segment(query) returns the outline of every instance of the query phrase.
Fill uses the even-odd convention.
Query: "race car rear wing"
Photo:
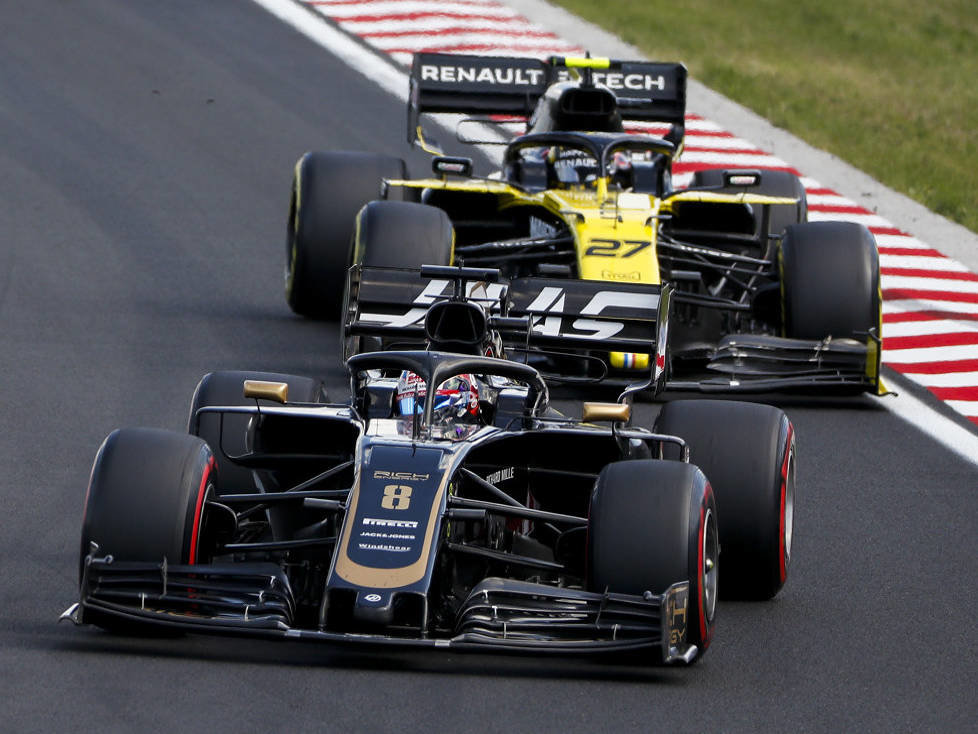
[[[461,291],[451,272],[473,270],[454,268],[393,269],[356,265],[349,271],[349,297],[343,329],[345,359],[364,348],[406,349],[425,346],[425,319],[432,305],[454,299],[479,304],[488,316],[489,327],[500,337],[504,349],[515,356],[559,356],[545,371],[554,379],[562,376],[556,372],[562,367],[579,369],[583,361],[575,356],[605,365],[610,352],[642,356],[652,371],[654,382],[658,382],[664,372],[666,339],[671,290],[668,286],[534,277],[502,279],[495,270],[484,271],[489,277],[484,281],[468,280]],[[587,379],[595,382],[607,376],[608,370],[603,367],[599,376]],[[362,337],[374,337],[375,343],[363,345]]]
[[[517,57],[491,57],[435,53],[420,53],[415,55],[411,71],[407,131],[408,143],[417,141],[420,115],[424,113],[463,113],[468,114],[529,116],[549,86],[557,82],[572,79],[579,69],[583,69],[593,82],[609,89],[617,97],[622,117],[627,120],[684,124],[687,71],[684,64],[575,57],[551,57],[547,60]]]

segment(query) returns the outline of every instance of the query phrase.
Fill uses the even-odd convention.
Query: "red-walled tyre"
[[[641,595],[647,590],[659,595],[675,582],[690,581],[690,591],[686,641],[697,646],[701,655],[708,647],[714,635],[719,566],[717,510],[709,482],[696,466],[676,461],[634,460],[609,464],[600,473],[591,497],[587,547],[587,576],[589,589]]]
[[[776,595],[785,583],[790,566],[794,516],[795,444],[793,427],[783,411],[771,406],[733,401],[707,400],[682,400],[665,404],[655,424],[655,432],[683,437],[690,449],[690,460],[702,469],[712,485],[719,514],[720,559],[723,571],[720,593],[726,598],[768,599]]]
[[[96,543],[94,555],[98,557],[111,556],[119,562],[162,562],[164,558],[171,564],[193,564],[207,560],[203,537],[205,500],[216,482],[216,463],[207,443],[195,436],[157,429],[130,428],[115,430],[105,439],[96,456],[87,493],[81,535],[79,581],[83,576],[87,557]],[[86,612],[86,620],[108,629],[128,629],[133,625]]]

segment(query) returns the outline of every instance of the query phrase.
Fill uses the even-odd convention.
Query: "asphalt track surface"
[[[975,730],[975,504],[978,470],[868,399],[846,402],[784,400],[800,441],[793,567],[787,587],[772,603],[724,603],[715,643],[701,662],[690,669],[644,669],[591,660],[399,652],[189,636],[170,640],[116,637],[54,621],[75,596],[80,517],[91,460],[102,438],[116,426],[184,427],[191,392],[201,373],[218,368],[251,368],[324,375],[335,398],[345,390],[345,375],[335,355],[336,327],[293,318],[282,299],[283,234],[291,168],[298,153],[311,148],[361,148],[405,155],[403,107],[252,3],[229,0],[91,0],[75,3],[43,1],[0,5],[0,357],[3,529],[0,533],[0,731],[544,731],[758,730],[865,731]],[[424,172],[424,158],[407,156],[414,173]]]

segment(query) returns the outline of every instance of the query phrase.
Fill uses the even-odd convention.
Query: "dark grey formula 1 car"
[[[665,404],[652,430],[630,425],[629,392],[616,403],[584,403],[581,417],[564,417],[549,407],[548,387],[532,366],[485,356],[428,350],[361,353],[348,360],[353,398],[346,404],[329,404],[315,379],[267,373],[219,372],[205,375],[193,396],[188,433],[151,429],[119,429],[110,434],[97,452],[86,497],[79,568],[80,600],[62,615],[78,623],[136,632],[156,626],[187,631],[407,646],[577,653],[636,650],[640,660],[689,663],[705,651],[713,637],[718,593],[768,599],[782,588],[790,561],[794,487],[794,439],[791,423],[777,408],[730,401],[690,400]],[[457,327],[458,303],[428,311]]]

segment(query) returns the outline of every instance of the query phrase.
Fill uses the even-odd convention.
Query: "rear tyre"
[[[800,224],[787,228],[781,246],[780,256],[783,330],[786,337],[811,340],[850,338],[865,341],[869,329],[879,329],[881,317],[879,259],[874,237],[864,225],[848,222],[826,221]]]
[[[412,202],[372,201],[364,206],[357,215],[354,239],[354,261],[367,266],[410,268],[417,268],[421,265],[450,265],[452,260],[454,235],[451,222],[444,211],[432,206]]]
[[[795,445],[793,427],[782,410],[766,405],[721,400],[687,400],[665,403],[655,423],[655,432],[683,437],[690,449],[690,460],[705,472],[716,496],[723,574],[720,590],[723,597],[761,600],[773,597],[785,583],[791,559],[795,474]]]
[[[310,152],[302,156],[296,164],[287,226],[285,284],[287,302],[295,313],[313,318],[336,319],[340,314],[347,271],[351,263],[351,244],[356,214],[365,203],[380,197],[382,179],[406,179],[406,167],[403,159],[370,153],[352,152]]]
[[[79,581],[83,579],[86,558],[91,551],[93,541],[97,546],[95,556],[111,555],[116,562],[162,562],[164,558],[171,564],[194,564],[202,561],[203,512],[207,495],[212,492],[216,481],[216,462],[207,444],[199,438],[181,433],[156,429],[117,429],[107,437],[96,455],[87,494],[81,534]],[[133,624],[105,617],[89,609],[84,619],[106,629],[125,631],[133,629]]]
[[[243,415],[205,413],[197,416],[199,408],[217,406],[254,406],[255,400],[243,396],[244,380],[260,380],[288,383],[288,402],[303,403],[321,403],[326,401],[326,393],[322,382],[311,378],[279,373],[243,371],[218,371],[206,374],[197,385],[192,399],[188,423],[188,433],[198,436],[208,444],[221,465],[220,482],[217,486],[217,494],[247,493],[259,490],[253,470],[230,461],[229,456],[241,455],[251,450],[250,427],[253,416]]]
[[[708,169],[695,172],[690,187],[719,187],[719,191],[726,193],[739,193],[746,192],[772,196],[798,198],[797,205],[776,205],[771,207],[770,220],[770,234],[779,234],[790,225],[807,221],[807,196],[806,191],[798,176],[786,171],[762,170],[761,181],[758,186],[747,187],[723,186],[723,169]],[[754,207],[755,228],[760,228],[762,216],[762,207]]]
[[[646,590],[661,595],[671,584],[689,580],[690,586],[687,625],[687,641],[698,646],[701,654],[709,645],[714,634],[718,573],[717,511],[710,484],[696,466],[676,461],[634,460],[609,464],[600,473],[591,497],[587,546],[587,577],[590,590],[642,595]]]
[[[422,265],[451,265],[453,257],[454,229],[445,211],[432,206],[413,202],[373,201],[364,206],[357,215],[354,239],[354,262],[367,266],[417,269]],[[345,359],[353,354],[369,351],[381,351],[384,347],[384,341],[378,337],[344,337],[341,343],[341,353]],[[344,297],[346,320],[352,318],[356,305],[356,295],[346,292]]]

